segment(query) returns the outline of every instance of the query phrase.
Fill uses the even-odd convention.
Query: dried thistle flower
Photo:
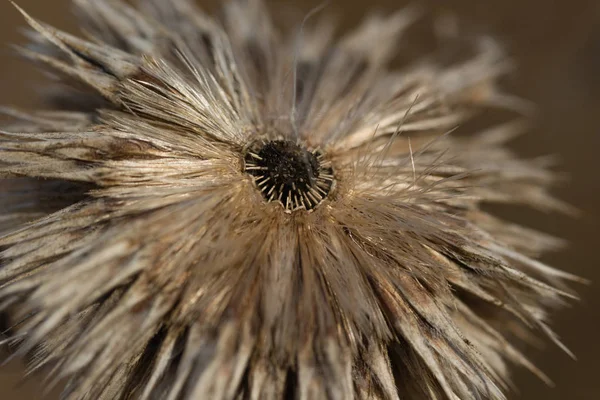
[[[503,221],[482,210],[482,204],[511,203],[552,210],[566,207],[545,192],[555,179],[542,160],[519,160],[503,144],[522,129],[522,123],[509,123],[466,137],[442,135],[484,108],[508,103],[493,83],[508,67],[502,53],[488,40],[478,41],[473,57],[446,66],[427,58],[394,72],[388,67],[400,35],[415,17],[411,10],[367,19],[359,28],[335,41],[329,22],[307,24],[302,34],[279,34],[260,0],[228,2],[221,22],[202,13],[190,0],[146,0],[137,8],[112,0],[76,0],[88,40],[79,39],[25,16],[32,27],[33,45],[20,51],[59,78],[46,111],[3,110],[12,118],[0,134],[0,175],[2,183],[0,298],[12,314],[21,351],[33,353],[31,371],[51,367],[56,379],[69,378],[64,399],[162,398],[167,399],[502,399],[509,383],[508,363],[520,365],[545,378],[516,348],[542,333],[559,343],[547,324],[547,312],[570,296],[564,282],[578,279],[540,263],[534,257],[558,244],[552,237]]]

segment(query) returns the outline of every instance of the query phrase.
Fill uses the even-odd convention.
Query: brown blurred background
[[[600,99],[600,0],[427,0],[418,2],[434,12],[444,11],[457,14],[462,28],[470,32],[490,34],[500,41],[516,61],[519,68],[505,84],[513,92],[536,103],[540,107],[534,131],[514,142],[514,148],[525,156],[557,153],[561,159],[560,169],[571,175],[570,183],[556,190],[557,195],[584,211],[579,219],[531,212],[511,211],[508,216],[571,241],[570,248],[545,258],[553,265],[595,281],[591,286],[578,288],[584,300],[555,316],[553,327],[578,357],[576,362],[554,347],[549,345],[544,351],[531,351],[530,356],[554,381],[557,387],[549,388],[525,371],[515,371],[515,382],[520,391],[508,397],[518,399],[592,400],[600,399],[600,346],[598,342],[600,298],[600,242]],[[19,32],[25,23],[8,1],[0,1],[0,105],[32,106],[36,83],[44,82],[39,73],[14,56],[7,44],[24,42]],[[22,369],[19,362],[11,362],[8,366],[0,368],[0,400],[36,400],[42,398],[41,378],[35,377],[21,384]],[[68,0],[16,0],[33,16],[71,32],[77,32]],[[354,24],[366,13],[373,10],[394,10],[405,2],[401,0],[332,0],[328,11],[338,14],[345,27]],[[321,3],[317,0],[277,1],[304,12]],[[204,1],[209,8],[218,3]]]

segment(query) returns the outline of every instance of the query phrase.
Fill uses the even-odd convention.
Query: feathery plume
[[[368,18],[357,29],[337,39],[328,20],[305,21],[301,31],[280,32],[261,0],[229,1],[220,20],[206,15],[190,0],[141,0],[136,8],[118,0],[74,0],[86,38],[70,35],[23,14],[31,27],[31,45],[19,51],[57,78],[43,110],[2,109],[11,118],[0,132],[0,300],[14,322],[13,339],[31,358],[30,371],[48,370],[54,381],[68,380],[63,399],[503,399],[510,384],[508,364],[521,365],[547,379],[518,349],[543,334],[562,346],[548,326],[548,312],[573,297],[565,283],[579,279],[536,261],[536,256],[561,244],[555,238],[494,217],[481,206],[506,202],[548,210],[569,210],[546,191],[556,181],[544,159],[521,160],[505,148],[505,143],[525,127],[514,121],[466,136],[445,135],[486,107],[512,107],[520,104],[498,90],[495,83],[510,65],[498,47],[485,37],[473,43],[470,57],[447,64],[427,56],[395,71],[389,67],[400,39],[417,15],[413,9]]]

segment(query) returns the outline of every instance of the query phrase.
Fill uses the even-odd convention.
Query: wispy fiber
[[[460,137],[448,133],[487,107],[520,105],[496,89],[496,81],[510,66],[497,46],[485,37],[473,42],[470,57],[443,64],[428,56],[395,71],[389,67],[404,33],[417,16],[413,9],[367,18],[358,28],[338,39],[329,20],[314,16],[300,29],[280,33],[260,0],[226,2],[221,19],[208,16],[189,0],[141,0],[136,8],[118,0],[75,0],[85,39],[67,34],[26,15],[32,43],[19,51],[56,78],[44,110],[3,109],[9,119],[0,132],[0,300],[14,323],[12,334],[21,354],[29,354],[31,372],[42,370],[55,381],[68,380],[63,399],[403,399],[503,399],[510,385],[509,365],[520,365],[547,379],[520,351],[522,346],[544,336],[561,345],[548,326],[548,313],[573,296],[565,284],[579,279],[538,262],[535,257],[560,245],[557,239],[488,214],[481,205],[510,203],[551,211],[569,210],[546,191],[555,181],[545,159],[522,160],[503,146],[525,127],[518,120]]]

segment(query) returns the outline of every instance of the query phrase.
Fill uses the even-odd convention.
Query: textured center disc
[[[248,150],[245,156],[245,171],[254,177],[256,185],[267,201],[279,201],[287,211],[293,211],[299,209],[311,210],[321,203],[328,195],[333,185],[333,173],[330,163],[323,160],[322,154],[317,150],[311,151],[293,142],[285,140],[256,141]]]

